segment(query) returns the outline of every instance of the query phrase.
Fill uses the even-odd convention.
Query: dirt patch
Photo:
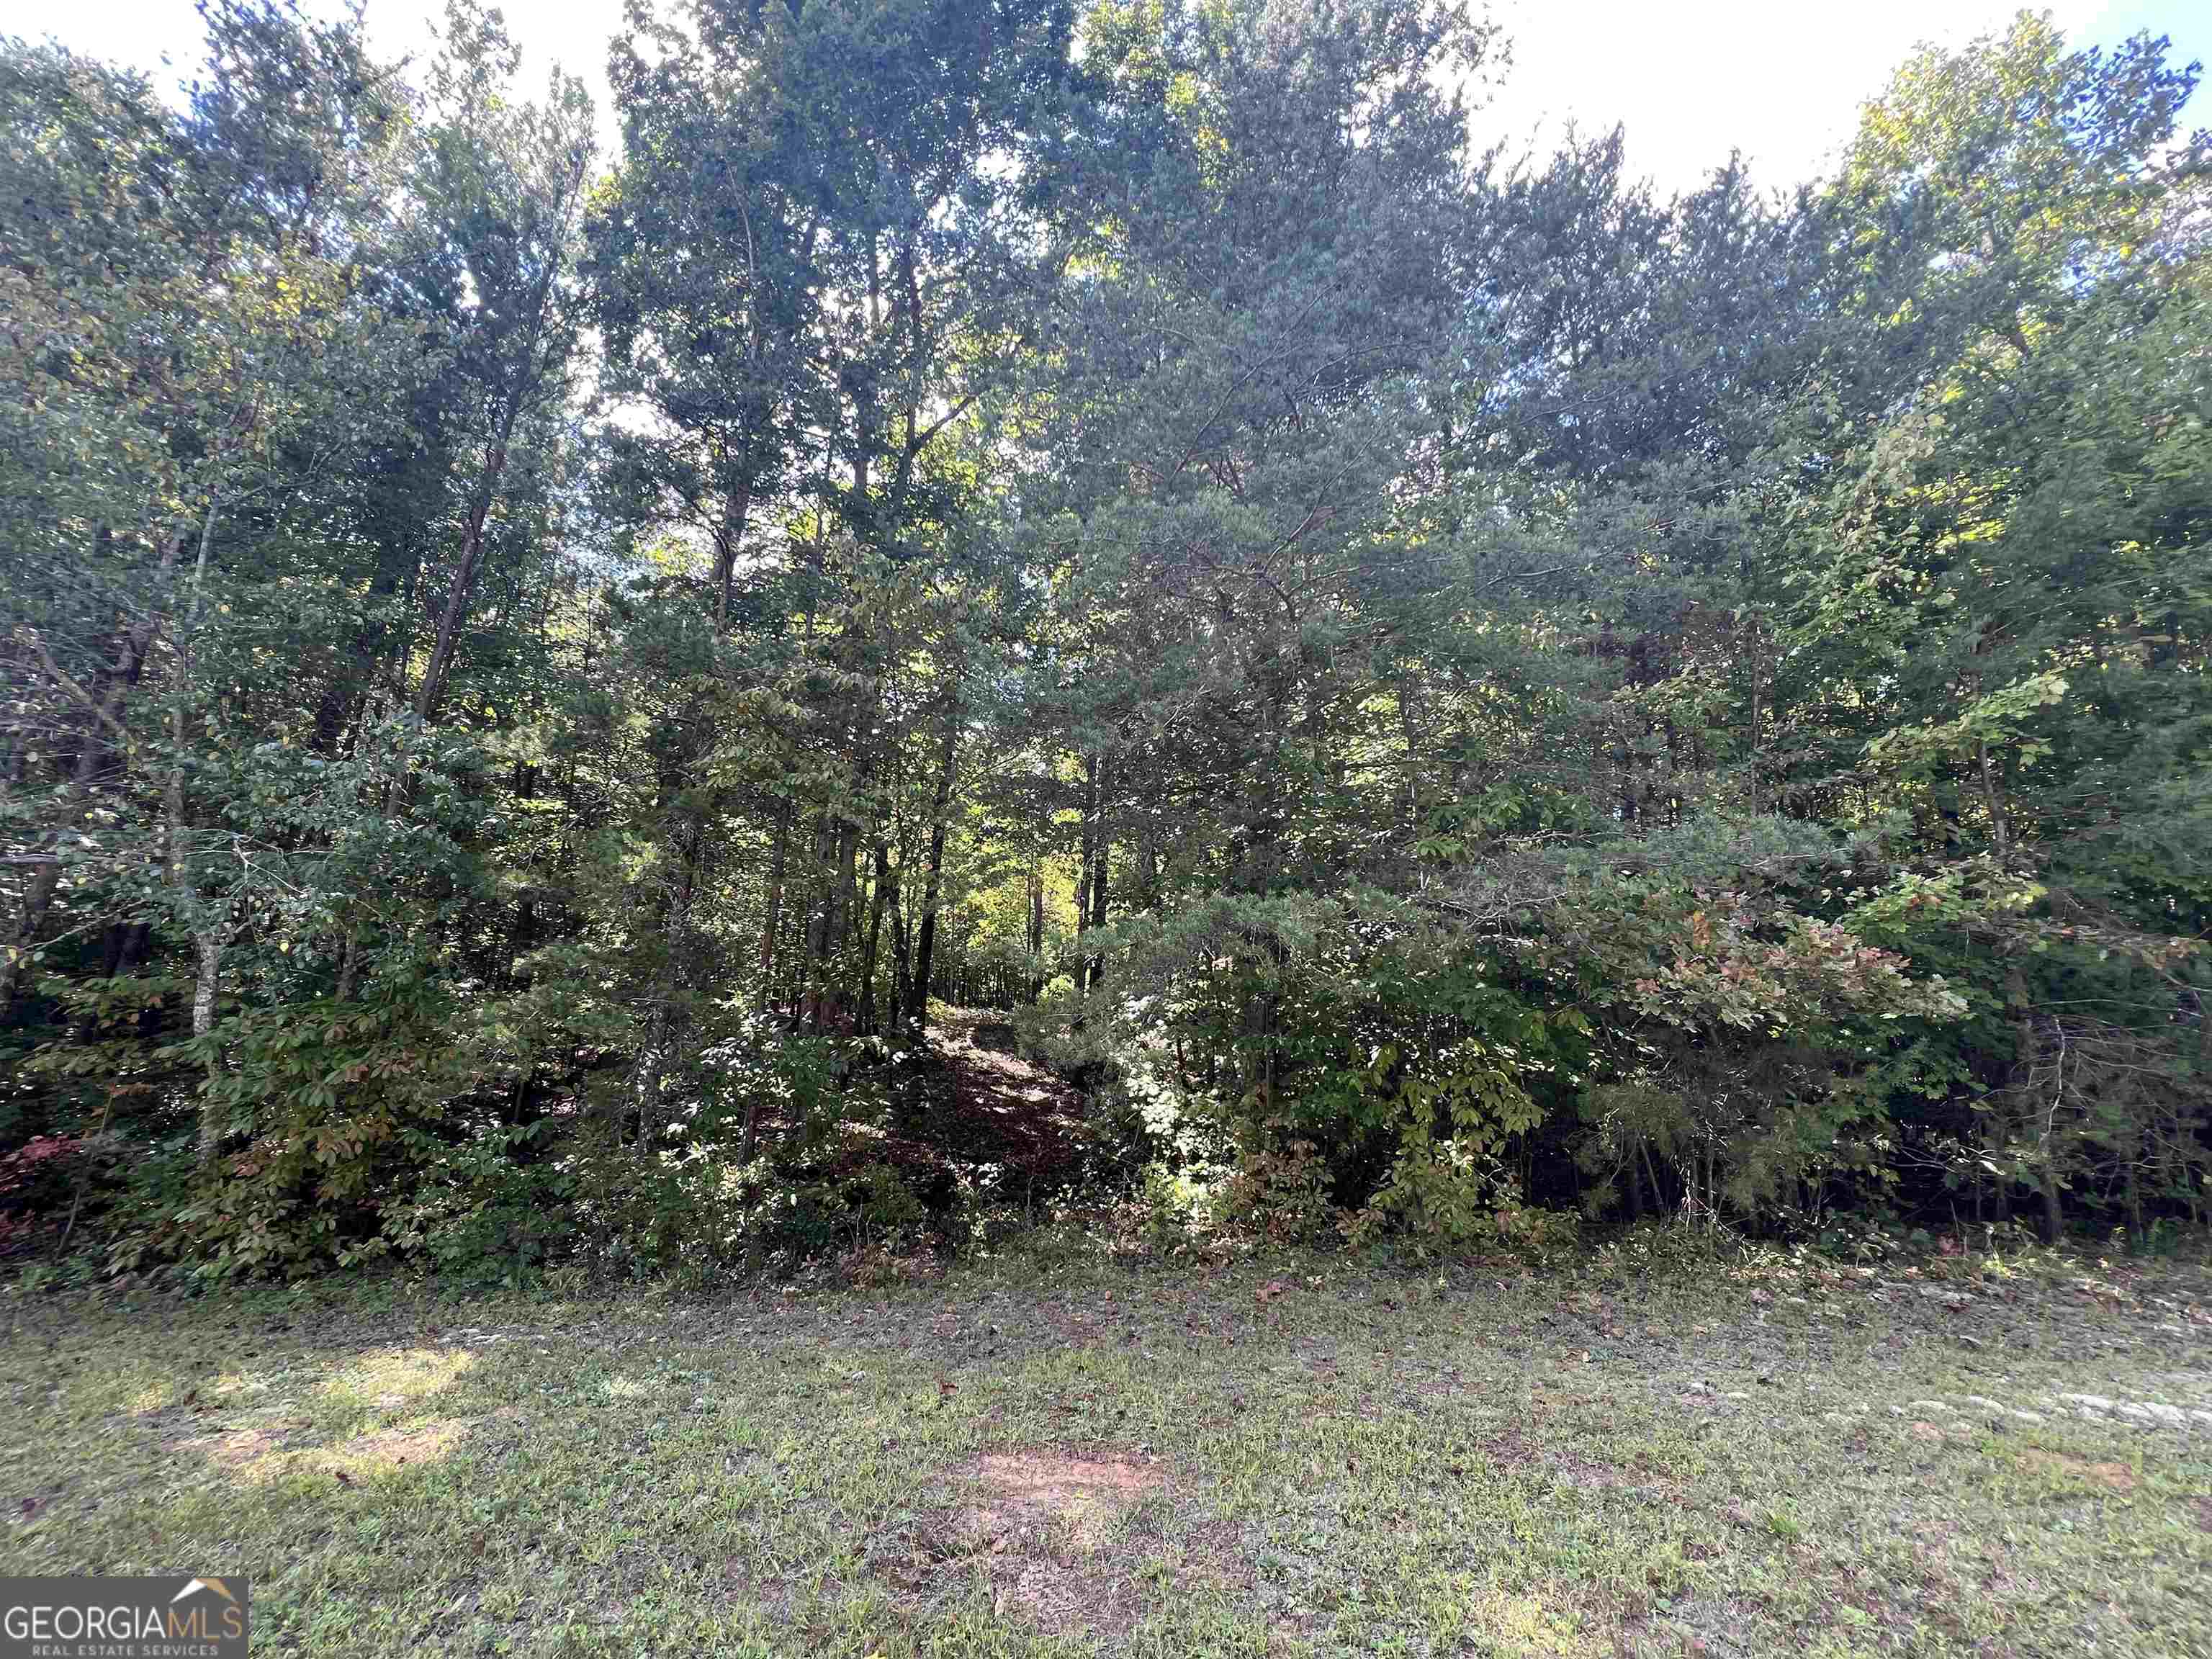
[[[2112,1462],[2093,1462],[2063,1453],[2034,1450],[2023,1455],[2022,1462],[2039,1472],[2059,1474],[2105,1491],[2123,1494],[2133,1492],[2137,1484],[2134,1472],[2125,1465]]]
[[[1117,1459],[1091,1459],[1046,1450],[984,1455],[969,1472],[983,1490],[982,1501],[961,1513],[962,1531],[988,1547],[1002,1551],[1022,1534],[1042,1534],[1043,1542],[1065,1542],[1085,1550],[1097,1548],[1129,1509],[1164,1484],[1158,1471],[1144,1464]]]
[[[439,1419],[410,1429],[388,1429],[362,1435],[330,1449],[336,1457],[357,1462],[392,1468],[434,1461],[455,1446],[475,1425],[467,1419]]]
[[[1517,1471],[1540,1462],[1543,1448],[1516,1426],[1509,1426],[1504,1431],[1481,1442],[1479,1449],[1493,1469],[1500,1474]],[[1456,1476],[1465,1472],[1458,1465],[1453,1465],[1449,1471]]]
[[[163,1433],[164,1448],[173,1451],[196,1453],[222,1469],[234,1473],[258,1473],[272,1467],[274,1460],[312,1440],[314,1426],[311,1418],[256,1412],[254,1420],[232,1427],[215,1427],[203,1416],[195,1425],[180,1424]]]
[[[2136,1483],[2133,1472],[2123,1465],[2114,1462],[2098,1462],[2087,1466],[2084,1475],[2094,1483],[2115,1492],[2130,1492],[2135,1489]]]
[[[434,1419],[408,1428],[387,1428],[322,1446],[307,1443],[313,1426],[308,1419],[293,1419],[199,1436],[180,1442],[181,1449],[200,1453],[216,1466],[240,1478],[258,1481],[302,1466],[344,1474],[347,1478],[434,1462],[456,1447],[476,1426],[471,1419]]]
[[[185,1449],[203,1452],[211,1462],[222,1468],[235,1470],[246,1468],[287,1449],[288,1432],[282,1429],[246,1428],[184,1442]]]
[[[1131,1629],[1143,1614],[1143,1595],[1109,1547],[1131,1510],[1165,1484],[1158,1469],[1129,1459],[1089,1457],[1051,1449],[986,1454],[962,1473],[979,1491],[954,1515],[940,1565],[965,1571],[969,1563],[981,1563],[990,1581],[995,1609],[1048,1632],[1079,1631],[1099,1634]]]

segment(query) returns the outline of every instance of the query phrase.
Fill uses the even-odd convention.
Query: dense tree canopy
[[[0,1228],[98,1239],[112,1265],[292,1271],[394,1252],[499,1270],[555,1252],[691,1269],[798,1255],[960,1211],[928,1115],[933,1006],[983,1006],[1085,1091],[1091,1197],[1144,1191],[1203,1224],[1447,1249],[1537,1227],[1677,1210],[1816,1234],[1841,1212],[2160,1231],[2212,1216],[2212,145],[2181,125],[2197,75],[2151,39],[2080,51],[2041,21],[1902,66],[1829,179],[1778,193],[1731,158],[1674,200],[1627,173],[1618,131],[1522,155],[1486,143],[1480,99],[1501,40],[1462,0],[827,0],[645,10],[611,52],[620,145],[597,155],[585,95],[560,75],[531,94],[497,13],[458,0],[428,62],[372,62],[356,31],[256,0],[210,0],[207,65],[180,97],[58,47],[0,40],[0,598],[8,613],[0,762]]]

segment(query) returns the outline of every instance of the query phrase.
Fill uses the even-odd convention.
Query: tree
[[[960,1202],[948,1133],[981,1059],[933,1027],[933,998],[993,1005],[1083,1086],[1100,1170],[1174,1164],[1261,1232],[1455,1249],[1586,1215],[1675,1210],[1815,1236],[1840,1206],[2153,1231],[2212,1212],[2211,925],[2207,143],[2176,126],[2197,78],[2151,40],[2076,52],[2041,20],[1904,66],[1830,179],[1774,193],[1733,155],[1672,199],[1631,176],[1618,131],[1522,155],[1485,146],[1479,92],[1503,54],[1479,12],[1366,0],[838,0],[637,9],[611,59],[622,147],[597,176],[589,108],[559,74],[534,100],[496,14],[457,3],[429,62],[374,64],[354,27],[228,1],[210,7],[209,66],[181,98],[52,48],[0,47],[0,529],[9,690],[0,731],[0,1023],[13,1052],[0,1135],[52,1138],[119,1263],[297,1273],[397,1250],[486,1265],[571,1247],[641,1271],[786,1261]]]

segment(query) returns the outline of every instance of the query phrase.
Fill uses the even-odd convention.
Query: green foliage
[[[419,1255],[456,1279],[515,1284],[536,1272],[571,1243],[575,1218],[570,1208],[570,1173],[545,1161],[541,1145],[549,1138],[544,1124],[507,1126],[492,1122],[480,1125],[463,1141],[424,1148],[423,1160],[405,1176],[415,1183],[399,1201],[385,1203],[379,1216],[380,1240],[399,1255]]]
[[[610,58],[622,148],[601,164],[581,90],[556,73],[535,99],[495,12],[459,0],[428,63],[372,62],[357,23],[228,0],[208,7],[208,66],[179,96],[59,49],[0,43],[0,1147],[16,1237],[98,1243],[118,1267],[296,1274],[396,1254],[495,1279],[549,1262],[704,1277],[966,1233],[954,1213],[990,1181],[946,1137],[1072,1138],[1098,1199],[1144,1177],[1261,1235],[1434,1253],[1547,1247],[1568,1214],[1820,1237],[1844,1208],[2159,1237],[2212,1209],[2212,152],[2180,125],[2197,78],[2151,40],[2075,51],[2043,19],[1912,61],[1870,102],[1834,176],[1777,195],[1735,160],[1670,202],[1630,176],[1618,131],[1510,162],[1464,91],[1502,62],[1495,26],[1461,4],[880,0],[634,14]],[[978,1131],[992,1060],[931,1037],[950,1005],[987,1006],[1089,1102],[1028,1098]]]
[[[1431,936],[1413,914],[1375,894],[1365,903],[1223,900],[1116,933],[1109,981],[1125,988],[1113,1019],[1126,1040],[1146,1044],[1160,1073],[1165,1054],[1227,1056],[1231,1065],[1209,1084],[1182,1057],[1162,1082],[1186,1156],[1212,1145],[1234,1148],[1224,1197],[1229,1215],[1273,1237],[1308,1241],[1337,1227],[1362,1242],[1401,1231],[1436,1249],[1497,1237],[1522,1200],[1501,1155],[1543,1121],[1544,1109],[1531,1091],[1582,1044],[1579,1016],[1549,1020],[1493,981],[1488,963],[1456,955],[1452,941]]]
[[[381,981],[356,1000],[243,1009],[205,1034],[173,1045],[163,1057],[204,1071],[198,1115],[228,1149],[189,1183],[160,1179],[155,1194],[184,1186],[185,1202],[164,1204],[117,1244],[118,1267],[163,1257],[189,1258],[216,1276],[276,1271],[299,1273],[367,1259],[419,1238],[419,1224],[385,1217],[393,1192],[404,1192],[417,1172],[447,1160],[440,1129],[477,1071],[454,1023],[457,1011],[427,981]]]

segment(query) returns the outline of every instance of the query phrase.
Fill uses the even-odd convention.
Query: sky
[[[1896,65],[1923,40],[1953,46],[2002,27],[2019,6],[2014,0],[1853,0],[1844,6],[1801,0],[1492,0],[1492,14],[1513,40],[1513,66],[1475,123],[1480,137],[1550,143],[1573,121],[1587,132],[1625,123],[1630,168],[1652,179],[1662,194],[1692,187],[1735,146],[1746,151],[1757,179],[1780,187],[1816,176],[1853,129],[1860,104],[1880,90]],[[165,53],[180,74],[196,59],[200,30],[191,0],[9,0],[4,30],[36,38],[50,34],[73,49],[158,71]],[[554,61],[584,78],[605,111],[605,43],[622,23],[623,0],[513,0],[504,8],[534,87]],[[2176,59],[2212,61],[2212,6],[2201,0],[2047,0],[2054,18],[2075,44],[2109,44],[2145,29],[2172,36]],[[367,0],[371,42],[387,56],[421,51],[444,0]],[[2191,101],[2192,125],[2212,123],[2210,93]],[[307,0],[310,9],[333,12],[337,0]]]

